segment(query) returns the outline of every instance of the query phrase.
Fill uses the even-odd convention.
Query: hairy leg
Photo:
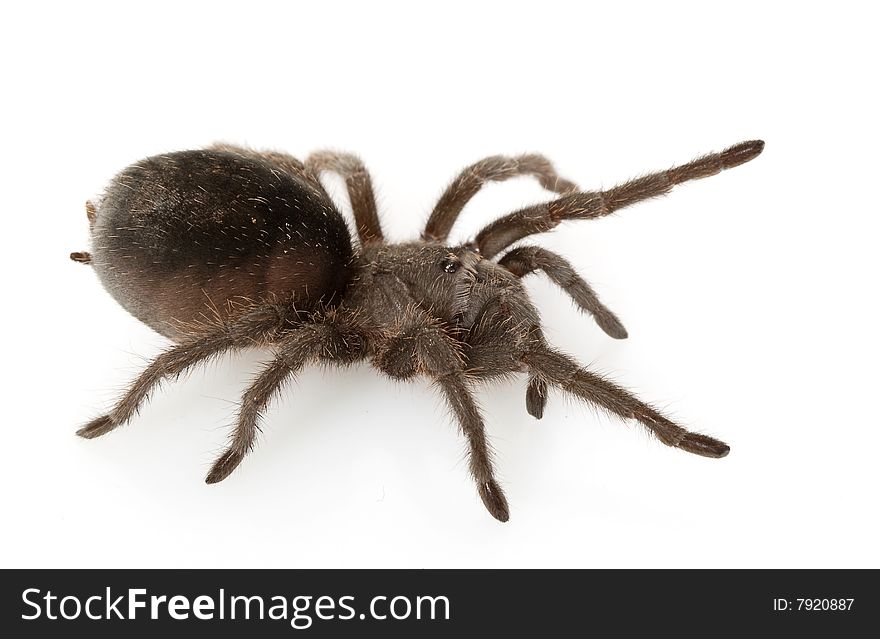
[[[593,289],[572,267],[569,262],[557,254],[537,246],[523,246],[512,250],[500,259],[498,263],[521,278],[534,270],[542,269],[550,279],[568,293],[579,307],[585,312],[591,315],[602,330],[614,339],[624,339],[628,336],[626,330],[614,313],[601,303]]]
[[[377,207],[370,176],[362,161],[356,155],[327,151],[312,153],[306,160],[306,169],[317,179],[321,172],[328,171],[337,173],[345,180],[360,240],[364,244],[385,241],[378,217]]]
[[[509,520],[509,509],[506,498],[494,475],[493,465],[482,417],[464,377],[459,374],[450,374],[436,377],[436,383],[442,391],[450,407],[453,411],[468,442],[469,448],[469,469],[476,483],[479,495],[484,505],[492,516],[503,523]]]
[[[662,415],[654,408],[638,399],[631,394],[599,376],[581,367],[569,358],[550,349],[527,352],[523,357],[523,362],[530,370],[540,374],[553,384],[565,391],[575,395],[625,419],[634,419],[640,422],[658,437],[662,443],[698,455],[716,458],[725,457],[729,452],[729,445],[711,437],[691,432],[677,425]]]
[[[687,181],[712,176],[723,170],[737,166],[757,157],[764,148],[763,141],[749,141],[731,147],[721,152],[704,156],[690,163],[667,170],[631,180],[606,191],[572,193],[550,202],[528,207],[507,215],[490,224],[478,233],[475,242],[483,256],[488,259],[520,239],[533,234],[549,231],[564,220],[583,219],[593,219],[607,215],[643,200],[668,193],[673,186]]]
[[[135,415],[154,389],[165,379],[179,375],[195,364],[230,350],[248,347],[266,342],[283,327],[289,316],[284,306],[265,305],[244,313],[238,317],[218,326],[212,331],[170,348],[152,361],[130,386],[128,390],[109,413],[93,420],[78,430],[76,434],[89,439],[103,435],[126,423]]]
[[[259,431],[259,421],[270,401],[280,390],[302,367],[310,362],[323,360],[332,363],[346,365],[363,358],[366,351],[366,337],[355,317],[344,313],[331,310],[285,335],[277,346],[277,358],[268,364],[243,395],[235,429],[230,438],[230,444],[224,453],[219,456],[206,478],[207,483],[212,484],[225,479],[254,447]]]
[[[505,180],[524,175],[533,175],[544,188],[560,194],[577,190],[577,185],[559,176],[550,162],[544,156],[532,154],[511,157],[498,155],[485,158],[467,167],[451,182],[438,201],[422,233],[423,240],[433,242],[445,242],[460,213],[469,200],[474,197],[487,182]]]
[[[494,476],[493,465],[483,421],[464,374],[464,365],[456,342],[435,322],[426,316],[418,316],[386,344],[374,361],[374,366],[396,379],[407,379],[419,373],[429,377],[441,391],[454,414],[468,443],[469,451],[469,469],[476,483],[479,495],[490,514],[500,521],[505,522],[509,519],[509,508],[503,492]]]

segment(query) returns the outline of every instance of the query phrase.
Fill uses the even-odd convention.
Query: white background
[[[877,567],[878,325],[876,278],[878,267],[876,21],[860,3],[815,6],[741,2],[729,6],[546,2],[379,5],[371,3],[15,3],[3,8],[2,24],[3,338],[2,566],[377,567],[642,566]],[[85,200],[96,195],[115,172],[143,156],[224,141],[304,154],[325,147],[356,151],[373,171],[388,237],[414,238],[445,183],[465,164],[494,153],[543,152],[584,188],[604,186],[754,137],[767,140],[766,152],[753,162],[599,221],[568,224],[536,241],[567,256],[625,322],[631,338],[612,341],[539,274],[527,283],[555,344],[667,411],[685,425],[728,441],[733,450],[726,460],[703,459],[663,447],[636,425],[623,424],[555,394],[542,422],[525,414],[523,379],[478,391],[511,507],[511,521],[503,526],[485,512],[468,477],[462,443],[438,396],[422,381],[404,386],[381,378],[366,364],[347,371],[306,370],[268,414],[259,447],[230,479],[211,487],[201,481],[224,442],[240,394],[266,353],[231,356],[161,390],[132,424],[98,441],[79,440],[74,429],[101,412],[165,341],[127,315],[103,290],[89,268],[68,261],[68,252],[88,248]],[[493,217],[549,195],[527,179],[489,187],[472,202],[453,235],[464,240]],[[341,183],[330,183],[348,216]]]

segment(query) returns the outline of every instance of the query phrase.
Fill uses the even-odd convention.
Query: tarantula
[[[558,176],[550,162],[541,155],[491,156],[465,168],[448,186],[430,216],[419,241],[388,245],[384,240],[369,174],[357,156],[319,151],[302,163],[289,155],[224,145],[154,156],[127,167],[112,180],[98,204],[86,203],[92,243],[91,252],[72,253],[71,259],[92,265],[107,291],[134,316],[177,343],[149,364],[111,411],[76,431],[82,437],[94,439],[129,421],[160,382],[225,351],[255,346],[272,347],[275,356],[244,393],[228,448],[217,459],[205,480],[211,484],[225,479],[254,447],[262,413],[284,383],[311,362],[347,365],[368,358],[376,369],[399,381],[425,375],[442,392],[468,443],[469,468],[486,509],[500,522],[509,520],[508,504],[495,476],[484,424],[472,393],[473,382],[527,372],[526,410],[540,420],[552,385],[621,417],[638,421],[668,446],[706,457],[724,458],[730,447],[717,439],[685,430],[639,399],[547,345],[538,315],[520,279],[540,269],[610,336],[621,340],[628,335],[622,324],[564,258],[538,246],[519,246],[494,259],[521,238],[549,231],[565,220],[597,219],[645,199],[667,193],[677,183],[707,177],[755,158],[763,150],[763,141],[748,141],[677,167],[638,178],[604,191],[581,192],[573,183]],[[471,243],[449,246],[446,239],[464,206],[486,183],[518,176],[533,176],[558,198],[507,214],[482,229]],[[360,243],[354,248],[346,224],[318,177],[332,171],[345,179]]]

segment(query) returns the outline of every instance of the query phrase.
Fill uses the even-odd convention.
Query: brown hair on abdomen
[[[306,311],[339,298],[351,279],[352,246],[344,220],[325,194],[304,178],[285,172],[266,162],[222,151],[186,151],[151,157],[126,168],[112,180],[98,206],[92,233],[92,263],[107,291],[130,313],[163,335],[179,341],[195,326],[227,317],[241,303],[274,299]]]

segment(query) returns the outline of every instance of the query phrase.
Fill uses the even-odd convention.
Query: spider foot
[[[627,331],[619,319],[612,313],[606,310],[605,312],[594,313],[594,319],[597,324],[606,334],[615,339],[625,339],[629,336]]]
[[[724,163],[724,168],[731,168],[742,164],[755,158],[763,151],[765,144],[763,140],[754,140],[741,143],[727,149],[720,154]]]
[[[227,478],[239,465],[247,452],[234,448],[230,448],[219,457],[214,464],[205,479],[206,484],[212,484],[217,483]]]
[[[697,455],[714,458],[722,458],[728,455],[730,448],[726,443],[708,436],[692,433],[687,433],[675,447]]]
[[[509,519],[509,508],[505,497],[500,487],[494,479],[488,482],[479,484],[478,490],[481,498],[485,506],[491,515],[500,522],[507,522]]]
[[[112,419],[110,415],[104,415],[93,420],[75,432],[79,436],[88,439],[92,439],[103,435],[111,431],[119,425]]]
[[[547,401],[547,383],[537,378],[533,378],[529,383],[526,395],[526,404],[527,412],[535,418],[540,420],[543,416],[544,411]]]

